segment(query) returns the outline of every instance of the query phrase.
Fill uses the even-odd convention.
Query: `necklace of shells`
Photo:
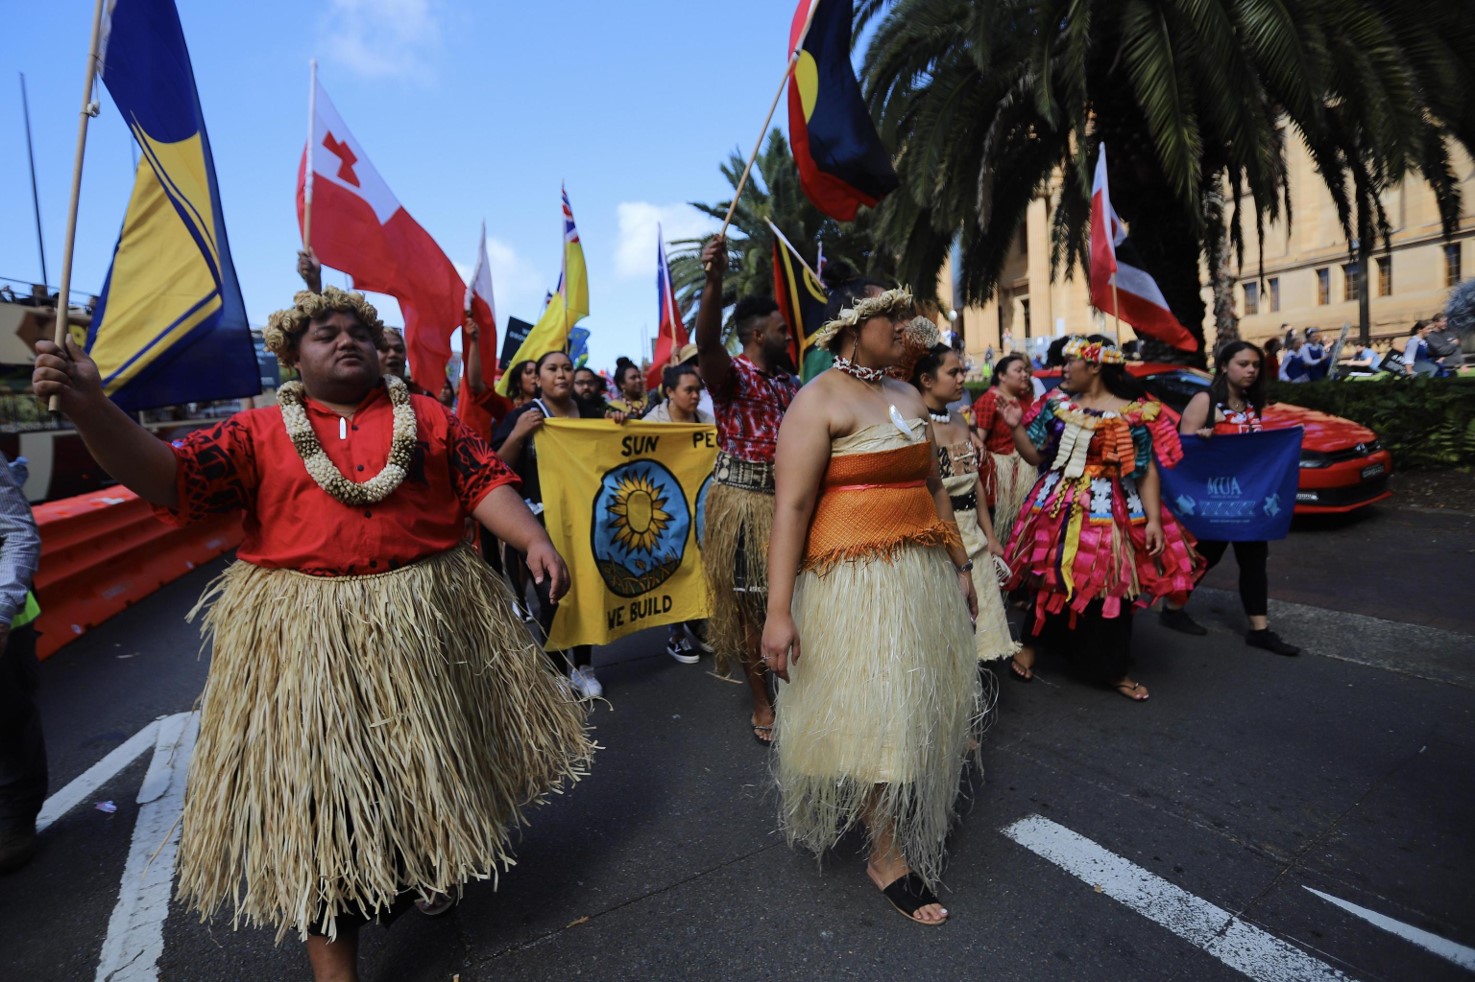
[[[285,429],[306,469],[321,489],[341,503],[351,506],[376,504],[393,492],[404,479],[416,442],[416,419],[407,386],[400,378],[385,375],[384,380],[392,406],[393,425],[391,446],[385,466],[377,475],[362,483],[353,481],[344,476],[324,451],[311,426],[303,402],[303,388],[300,382],[290,382],[279,387],[278,398]]]

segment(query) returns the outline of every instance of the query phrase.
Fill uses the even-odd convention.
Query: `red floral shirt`
[[[991,453],[1006,455],[1014,453],[1016,449],[1011,430],[1004,422],[999,413],[999,391],[997,387],[991,386],[981,394],[972,407],[975,429],[983,436],[986,450]],[[1027,401],[1022,408],[1029,409]]]
[[[724,387],[711,387],[719,447],[723,451],[743,460],[758,463],[773,463],[779,426],[799,387],[793,377],[784,372],[764,373],[743,355],[731,359],[731,368]]]
[[[240,559],[267,568],[286,568],[317,576],[361,575],[385,572],[453,548],[462,540],[465,519],[493,488],[518,481],[487,443],[433,398],[412,395],[419,439],[405,478],[396,490],[378,504],[354,507],[341,503],[317,486],[289,439],[278,406],[241,412],[211,428],[195,431],[176,443],[178,504],[175,509],[155,508],[156,515],[169,524],[186,525],[213,515],[243,510],[245,538],[237,553]],[[347,419],[309,399],[303,399],[308,418],[327,455],[345,476],[361,483],[380,471],[388,458],[392,434],[392,408],[385,389],[376,387]]]

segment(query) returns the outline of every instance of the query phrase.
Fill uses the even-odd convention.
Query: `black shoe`
[[[0,874],[12,872],[25,866],[33,857],[37,848],[37,837],[33,827],[28,830],[10,830],[0,833]]]
[[[1277,634],[1267,629],[1249,631],[1246,636],[1246,642],[1248,646],[1260,648],[1282,656],[1297,656],[1302,649],[1283,641]]]
[[[1208,630],[1191,618],[1183,608],[1176,609],[1164,606],[1159,615],[1159,619],[1162,626],[1187,634],[1195,636],[1207,636]]]

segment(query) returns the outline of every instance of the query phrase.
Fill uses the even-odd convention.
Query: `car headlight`
[[[1329,455],[1320,451],[1302,450],[1300,456],[1299,465],[1301,469],[1313,468],[1324,468],[1330,466],[1331,460]]]

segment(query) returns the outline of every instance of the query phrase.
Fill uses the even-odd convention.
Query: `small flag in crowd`
[[[135,182],[113,259],[88,331],[87,348],[97,365],[106,391],[125,411],[259,394],[260,375],[239,285],[233,266],[208,136],[180,21],[172,0],[117,0],[106,7],[97,70],[141,150]]]
[[[792,245],[778,229],[770,223],[774,236],[774,295],[791,334],[791,354],[795,365],[801,368],[801,376],[805,382],[814,374],[815,360],[810,358],[813,339],[823,324],[828,297],[825,287],[811,271],[802,263]]]
[[[789,137],[804,192],[822,212],[840,221],[852,221],[860,205],[872,206],[898,186],[898,179],[866,107],[851,61],[853,11],[851,0],[800,0],[791,25],[790,54],[798,53],[789,83]]]
[[[1099,149],[1092,192],[1090,244],[1090,292],[1092,304],[1104,313],[1116,315],[1133,327],[1139,334],[1187,351],[1196,351],[1199,345],[1172,313],[1159,287],[1143,265],[1110,201],[1105,146],[1103,142]]]
[[[567,191],[562,188],[563,255],[562,269],[558,284],[537,323],[511,360],[511,365],[527,360],[535,360],[549,351],[566,349],[570,328],[589,313],[589,300],[587,270],[581,241],[575,224]],[[509,378],[505,375],[497,382],[497,392],[508,395]]]
[[[651,366],[646,377],[647,390],[658,389],[661,383],[662,374],[673,358],[688,342],[688,334],[677,305],[666,256],[662,230],[658,223],[657,289],[659,312],[659,326]]]
[[[477,261],[466,287],[463,310],[476,325],[478,336],[475,346],[483,384],[495,374],[498,351],[495,308],[492,281],[486,245],[485,221],[481,225]],[[490,434],[492,430],[492,415],[479,403],[471,378],[470,346],[463,325],[462,346],[462,369],[456,408],[457,415],[479,433]]]
[[[405,210],[351,134],[321,85],[315,82],[312,140],[304,153],[298,176],[297,205],[300,226],[307,206],[311,207],[311,248],[323,264],[350,274],[357,289],[387,294],[398,299],[405,322],[407,350],[413,377],[436,389],[450,359],[450,337],[461,323],[465,285],[450,260],[426,231]],[[310,197],[306,186],[309,165],[312,178]]]

